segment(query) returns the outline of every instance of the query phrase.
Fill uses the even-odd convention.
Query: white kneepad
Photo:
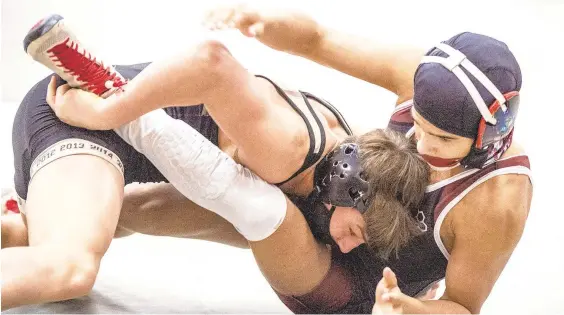
[[[239,232],[250,241],[260,241],[273,234],[285,218],[287,208],[286,197],[279,188],[266,182],[246,168],[240,165],[197,131],[187,124],[172,118],[160,109],[146,114],[116,130],[119,136],[148,158],[170,182],[185,196],[197,204],[221,216],[234,225]]]
[[[267,183],[256,175],[246,168],[240,167],[239,171],[233,182],[222,197],[230,209],[223,209],[220,207],[213,211],[220,215],[233,224],[236,229],[249,241],[259,241],[265,239],[275,232],[283,221],[287,211],[287,204],[286,197],[278,187]]]

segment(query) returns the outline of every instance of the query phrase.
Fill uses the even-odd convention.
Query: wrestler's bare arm
[[[331,29],[327,29],[320,40],[316,42],[316,46],[303,55],[307,59],[382,87],[398,95],[398,104],[410,99],[413,93],[413,78],[416,70],[425,51],[418,48],[377,41],[373,39],[368,39]]]
[[[448,214],[452,216],[451,224],[442,228],[450,228],[454,238],[446,273],[446,291],[440,300],[422,302],[414,300],[403,309],[407,313],[479,313],[482,306],[504,268],[521,237],[529,210],[532,193],[532,186],[527,176],[523,175],[510,174],[495,177],[477,187],[470,193]]]
[[[295,11],[273,10],[266,8],[261,8],[257,5],[251,6],[234,5],[229,8],[221,8],[211,12],[207,20],[208,24],[214,27],[223,23],[225,27],[236,27],[244,34],[253,37],[272,48],[300,56],[382,87],[398,95],[398,104],[410,98],[413,92],[413,76],[426,50],[420,48],[407,46],[391,42],[378,41],[373,38],[369,39],[327,28],[316,21],[310,16]],[[248,32],[251,27],[255,34]]]

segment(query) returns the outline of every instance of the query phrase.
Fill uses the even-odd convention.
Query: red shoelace
[[[71,41],[68,37],[65,41],[51,48],[47,52],[51,54],[51,59],[55,62],[59,62],[58,66],[64,68],[66,73],[76,77],[79,82],[85,82],[82,88],[100,96],[111,88],[118,88],[126,84],[116,73],[112,73],[109,68],[96,61],[96,58],[92,58],[91,54],[85,51],[82,53],[78,51],[78,44]],[[106,84],[108,81],[112,83],[109,88]],[[66,44],[70,41],[70,45]]]

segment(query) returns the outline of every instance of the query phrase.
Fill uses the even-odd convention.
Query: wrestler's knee
[[[94,252],[77,248],[65,247],[54,245],[56,246],[41,246],[40,250],[44,251],[46,257],[51,257],[51,259],[46,259],[45,262],[49,262],[50,265],[46,266],[47,277],[49,278],[52,285],[60,290],[60,295],[69,299],[84,296],[90,293],[94,285],[98,272],[102,255]]]
[[[199,67],[204,74],[200,79],[207,81],[207,86],[211,88],[212,91],[224,82],[226,82],[231,76],[235,64],[232,55],[224,44],[215,40],[206,40],[199,44],[196,49],[196,57],[195,59]]]
[[[225,45],[219,41],[215,40],[206,40],[197,45],[197,55],[201,60],[199,61],[205,62],[209,66],[213,68],[220,65],[225,62],[227,57],[232,57],[229,51]]]

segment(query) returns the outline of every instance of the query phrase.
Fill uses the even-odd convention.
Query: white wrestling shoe
[[[71,86],[83,89],[105,98],[112,94],[126,84],[127,80],[116,71],[113,66],[105,64],[94,56],[85,48],[71,31],[65,26],[63,17],[55,14],[41,20],[33,26],[24,39],[24,50],[35,60],[46,66],[57,74]]]

